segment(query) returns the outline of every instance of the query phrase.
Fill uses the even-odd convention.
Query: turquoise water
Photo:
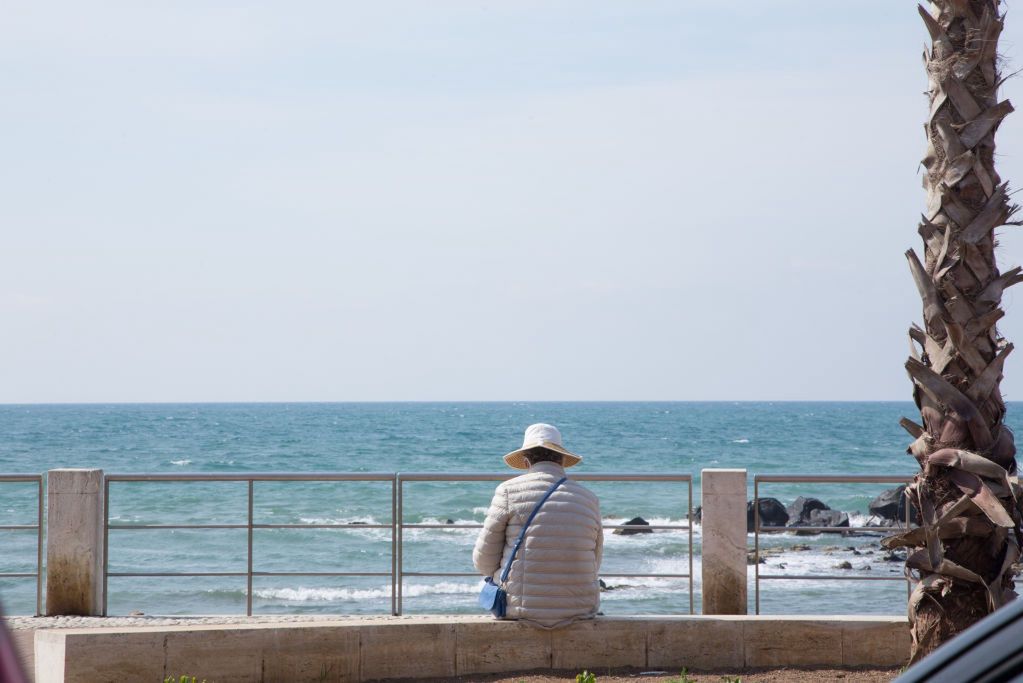
[[[519,445],[525,425],[544,420],[561,428],[567,447],[586,458],[574,471],[596,473],[693,473],[695,506],[699,504],[699,473],[702,468],[742,467],[753,473],[912,475],[916,463],[904,452],[909,438],[898,425],[899,417],[915,415],[911,403],[531,403],[94,405],[0,406],[0,473],[40,473],[56,467],[99,467],[110,473],[351,472],[506,472],[499,456]],[[254,532],[255,571],[316,572],[390,572],[390,530],[356,529],[261,529]],[[232,572],[246,569],[246,530],[111,531],[110,572]],[[111,524],[245,524],[247,503],[246,483],[112,483]],[[369,482],[329,483],[256,483],[254,521],[267,524],[391,523],[390,483]],[[389,613],[390,579],[377,577],[257,577],[254,581],[254,612]],[[216,614],[245,612],[245,578],[110,578],[109,607],[112,614],[140,610],[150,614]],[[899,582],[812,582],[795,580],[764,583],[760,602],[764,613],[904,613],[905,585]],[[901,576],[901,565],[875,561],[876,537],[796,536],[780,533],[761,542],[785,550],[760,567],[766,573]],[[405,523],[481,523],[494,482],[407,483]],[[685,484],[589,483],[599,496],[609,525],[639,515],[656,524],[685,524],[689,500]],[[629,537],[608,535],[603,573],[688,573],[688,541],[685,532],[668,531]],[[688,580],[608,578],[601,606],[606,614],[667,614],[688,612]],[[470,553],[476,530],[406,530],[403,568],[408,572],[472,572]],[[476,579],[456,577],[408,577],[403,588],[405,613],[475,612]],[[860,514],[884,485],[771,485],[760,492],[787,502],[799,495],[815,495],[837,509]],[[0,531],[0,572],[34,571],[35,552],[33,532]],[[24,485],[0,484],[0,525],[34,523],[34,488]],[[34,612],[34,580],[1,579],[0,597],[10,613]],[[698,608],[700,533],[694,532]],[[846,558],[855,566],[843,573],[833,566]],[[810,545],[810,551],[786,550],[796,543]]]

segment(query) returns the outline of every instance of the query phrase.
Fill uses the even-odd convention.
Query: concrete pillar
[[[702,606],[704,615],[742,615],[747,613],[747,541],[746,510],[747,506],[746,469],[703,469],[702,474]]]
[[[103,470],[79,469],[48,470],[47,477],[46,581],[46,615],[72,615],[95,616],[103,614],[104,513],[103,508],[104,479]]]

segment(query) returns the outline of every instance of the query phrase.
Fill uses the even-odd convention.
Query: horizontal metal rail
[[[114,577],[248,577],[250,572],[108,572],[107,576]],[[252,571],[251,576],[321,576],[326,577],[349,576],[390,576],[390,572],[270,572]]]
[[[900,577],[855,576],[842,576],[838,575],[826,577],[819,575],[769,575],[761,574],[759,578],[764,579],[791,580],[816,580],[824,578],[831,580],[860,581],[902,581],[906,579]]]
[[[44,502],[43,475],[19,474],[0,474],[0,483],[23,484],[35,483],[37,487],[36,496],[36,525],[6,525],[0,526],[0,531],[36,531],[36,572],[16,572],[0,573],[0,578],[36,578],[36,603],[35,612],[36,616],[42,615],[42,598],[43,554],[44,545],[43,538],[44,529],[43,520]]]
[[[880,526],[848,527],[796,526],[790,527],[761,527],[759,487],[761,483],[883,484],[906,484],[912,480],[912,475],[832,475],[764,474],[755,474],[754,479],[754,497],[753,501],[754,521],[755,613],[760,615],[760,580],[861,581],[907,581],[907,594],[911,587],[909,577],[852,576],[829,574],[820,575],[760,574],[760,534],[765,533],[795,532],[800,533],[836,533],[891,532],[893,528]],[[910,526],[910,510],[907,504],[906,511],[906,525]]]
[[[144,525],[122,524],[112,524],[109,528],[120,530],[144,530],[148,529],[159,530],[204,529],[248,529],[251,525],[243,524],[198,524],[194,525],[180,524],[154,524]],[[389,529],[393,526],[389,524],[362,524],[358,523],[338,524],[253,524],[250,528],[257,529],[351,529],[355,530],[362,529]]]
[[[105,478],[104,507],[104,547],[109,549],[109,531],[243,529],[247,531],[246,572],[109,572],[109,552],[105,552],[103,572],[104,590],[103,615],[107,614],[108,579],[129,577],[140,578],[165,577],[246,577],[246,615],[251,616],[253,599],[253,578],[274,576],[363,577],[392,577],[392,613],[398,612],[393,586],[395,554],[392,550],[391,572],[271,572],[254,570],[254,531],[258,529],[391,529],[391,544],[394,545],[395,493],[395,475],[390,473],[346,473],[317,472],[313,473],[249,473],[137,474],[108,474]],[[391,482],[392,524],[368,524],[358,523],[336,524],[258,524],[254,522],[254,482],[349,482],[354,481]],[[247,483],[247,520],[245,524],[110,524],[110,482],[154,483],[159,482],[218,482]]]
[[[408,572],[404,570],[404,553],[403,533],[405,529],[481,529],[483,524],[471,524],[405,523],[404,518],[404,483],[409,482],[461,482],[506,481],[518,475],[506,473],[469,473],[461,474],[439,473],[398,473],[397,478],[397,505],[399,513],[397,519],[397,554],[395,585],[398,595],[398,608],[402,607],[403,577],[478,577],[478,573],[458,572]],[[692,475],[686,474],[600,473],[573,473],[571,478],[576,481],[607,482],[662,482],[685,483],[688,491],[687,520],[691,520],[693,498]],[[693,578],[693,530],[691,524],[679,525],[602,525],[602,529],[667,530],[688,531],[688,574],[602,574],[601,576],[620,578],[675,578],[688,580],[689,612],[693,613],[695,606]]]
[[[896,483],[909,483],[914,475],[820,475],[816,474],[810,475],[782,474],[777,475],[763,474],[755,474],[754,479],[755,483],[759,482],[768,483]]]
[[[244,577],[246,581],[246,615],[252,615],[253,577],[391,577],[391,613],[397,615],[402,613],[402,577],[479,577],[475,572],[405,572],[403,566],[403,531],[409,528],[478,530],[483,524],[404,523],[403,494],[405,482],[467,482],[504,481],[516,475],[505,473],[474,473],[456,474],[420,473],[400,474],[378,473],[275,473],[151,474],[110,474],[105,477],[104,508],[104,544],[109,549],[109,532],[133,531],[204,530],[247,530],[246,571],[204,572],[110,572],[108,552],[104,556],[104,599],[103,614],[107,613],[106,595],[109,578],[196,577]],[[254,544],[253,531],[259,529],[338,529],[352,531],[371,529],[391,529],[391,572],[268,572],[254,570]],[[254,482],[347,482],[368,481],[391,482],[391,524],[368,523],[324,524],[261,524],[254,521]],[[176,524],[135,524],[110,522],[110,483],[153,483],[234,482],[248,485],[246,523]],[[614,578],[656,578],[689,579],[689,613],[694,611],[693,562],[693,530],[691,525],[647,525],[607,524],[603,529],[651,531],[655,530],[688,531],[689,573],[641,574],[637,573],[603,574]],[[692,476],[687,474],[579,474],[572,477],[579,481],[616,482],[670,482],[686,484],[688,493],[687,520],[692,518],[693,498]]]
[[[392,481],[395,475],[390,473],[347,473],[327,472],[289,473],[270,472],[266,473],[190,473],[174,474],[152,473],[130,474],[105,474],[106,481],[131,482],[206,482],[218,481],[227,482],[270,481],[340,482],[355,481]]]

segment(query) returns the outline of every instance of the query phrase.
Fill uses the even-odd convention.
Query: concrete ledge
[[[19,658],[26,673],[31,676],[35,668],[34,653],[34,632],[31,630],[15,630],[10,632],[16,653]]]
[[[906,618],[890,617],[710,616],[601,618],[551,631],[484,617],[399,617],[311,622],[39,630],[35,636],[36,683],[96,683],[133,680],[163,680],[164,676],[194,675],[225,683],[257,681],[330,681],[339,683],[400,678],[441,677],[536,669],[602,669],[606,667],[691,668],[898,666],[908,659],[909,633]]]

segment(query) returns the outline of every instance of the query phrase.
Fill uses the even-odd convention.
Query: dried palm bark
[[[995,131],[1013,106],[1007,101],[998,102],[997,42],[1003,26],[998,0],[933,0],[930,10],[918,8],[933,43],[924,55],[929,82],[929,114],[925,127],[928,143],[923,162],[927,207],[918,230],[925,244],[922,262],[913,250],[907,251],[911,272],[923,301],[923,327],[911,327],[911,356],[906,364],[923,425],[904,419],[902,424],[916,440],[908,449],[922,467],[906,494],[920,513],[921,528],[887,538],[885,547],[908,547],[906,570],[919,580],[908,604],[913,639],[911,662],[917,660],[1015,596],[1012,566],[1020,557],[1022,492],[1017,478],[1013,433],[1003,424],[1005,407],[999,387],[1005,361],[1013,348],[996,330],[1003,290],[1023,280],[1020,267],[1002,274],[996,266],[994,228],[1008,224],[1018,207],[1008,202],[1008,190],[994,169]]]

